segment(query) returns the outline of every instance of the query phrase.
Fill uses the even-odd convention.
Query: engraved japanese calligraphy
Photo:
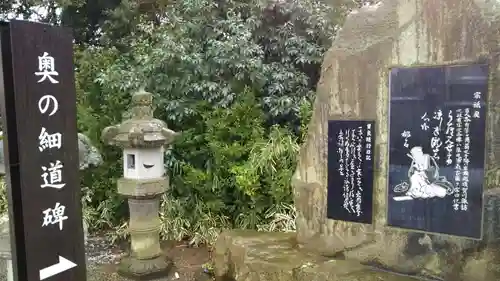
[[[388,224],[395,227],[468,237],[477,239],[481,238],[482,201],[484,170],[485,124],[488,71],[488,66],[483,64],[471,65],[412,68],[396,68],[391,70],[390,137],[388,203]]]
[[[47,226],[57,224],[59,229],[59,230],[63,230],[63,221],[68,219],[68,217],[64,215],[65,211],[65,206],[61,205],[58,201],[53,208],[49,208],[43,211],[44,216],[42,226]]]
[[[40,98],[38,105],[40,113],[45,114],[49,109],[51,110],[49,114],[49,117],[53,115],[57,112],[59,108],[59,104],[57,99],[52,95],[45,95]]]
[[[41,152],[47,149],[51,149],[54,148],[58,149],[61,148],[62,142],[62,134],[58,132],[56,133],[48,133],[46,128],[42,126],[38,139],[39,137],[39,145],[38,147],[40,151]]]
[[[49,167],[43,166],[41,168],[43,172],[41,176],[43,180],[43,184],[41,184],[41,188],[50,187],[58,189],[64,188],[63,187],[67,184],[63,183],[62,176],[62,170],[63,166],[61,162],[58,160],[54,163],[51,162]]]
[[[372,219],[373,168],[373,150],[374,136],[373,131],[374,121],[350,121],[329,121],[328,128],[328,198],[327,218],[362,223],[371,223]]]
[[[52,76],[58,76],[59,74],[55,69],[55,59],[46,52],[45,52],[40,56],[38,56],[38,71],[34,73],[37,76],[41,76],[40,80],[36,81],[39,83],[43,82],[48,79],[49,83],[55,84],[60,83]]]

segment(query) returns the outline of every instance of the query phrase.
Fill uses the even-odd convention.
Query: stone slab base
[[[231,230],[220,235],[215,246],[215,272],[217,281],[341,281],[416,281],[411,277],[374,270],[370,267],[362,265],[356,261],[340,260],[331,259],[303,251],[298,249],[295,241],[296,233],[276,233],[235,230]]]
[[[162,277],[167,276],[173,266],[173,262],[169,259],[162,255],[154,259],[142,260],[131,257],[126,257],[122,259],[119,265],[117,273],[125,277],[137,280],[151,280]]]

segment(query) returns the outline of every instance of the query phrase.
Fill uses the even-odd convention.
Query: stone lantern
[[[102,133],[102,140],[110,145],[116,145],[123,149],[123,177],[117,181],[118,193],[127,197],[130,211],[129,231],[131,238],[131,254],[122,260],[118,270],[120,274],[134,278],[153,278],[157,276],[166,275],[172,266],[172,262],[162,254],[159,241],[159,235],[161,223],[159,217],[160,196],[165,192],[169,184],[168,179],[165,175],[164,160],[164,147],[172,142],[177,133],[167,128],[164,122],[153,117],[152,100],[152,94],[141,90],[132,95],[132,117],[118,125],[105,128]]]

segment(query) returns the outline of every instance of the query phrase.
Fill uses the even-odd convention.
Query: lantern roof
[[[107,127],[102,131],[102,138],[104,142],[110,145],[115,145],[124,148],[149,148],[160,147],[172,143],[177,133],[169,129],[164,121],[153,118],[153,108],[152,104],[153,98],[152,94],[143,90],[140,90],[132,95],[132,106],[131,110],[132,114],[131,118],[124,121],[120,124]]]

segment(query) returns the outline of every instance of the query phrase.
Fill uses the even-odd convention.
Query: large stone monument
[[[119,272],[123,275],[138,279],[151,278],[167,275],[173,264],[163,253],[160,246],[159,235],[161,224],[159,217],[159,210],[160,196],[168,189],[168,178],[165,174],[164,161],[164,146],[171,144],[177,134],[168,128],[164,122],[153,117],[152,94],[142,91],[132,94],[132,116],[119,125],[107,127],[103,130],[102,137],[105,142],[111,145],[116,145],[123,148],[123,165],[124,177],[118,180],[118,192],[128,198],[130,218],[128,231],[131,237],[131,251],[130,256],[124,258],[120,263]]]
[[[500,2],[483,0],[386,0],[351,12],[325,57],[307,140],[302,149],[293,182],[297,215],[297,232],[291,234],[232,231],[223,233],[217,242],[215,260],[216,273],[218,280],[258,280],[335,281],[414,280],[412,276],[435,280],[492,281],[500,279],[500,152],[498,141],[500,137],[499,90]],[[342,184],[330,186],[329,177],[338,172],[329,168],[330,155],[337,152],[328,149],[332,137],[327,124],[332,120],[374,120],[373,170],[372,216],[363,223],[329,218],[329,189],[343,188]],[[453,149],[448,147],[450,124],[454,125]]]

